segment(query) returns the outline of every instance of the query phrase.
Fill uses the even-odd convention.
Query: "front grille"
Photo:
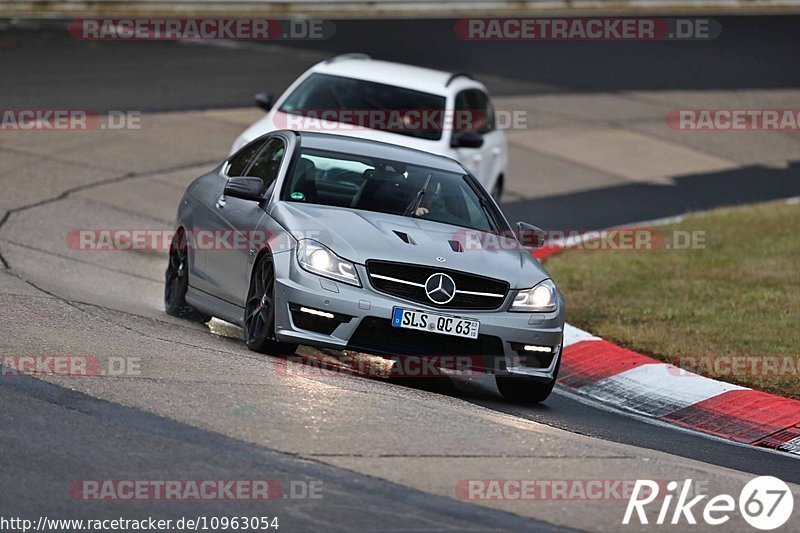
[[[390,320],[373,317],[364,317],[349,341],[348,348],[353,350],[382,355],[441,356],[504,356],[502,340],[498,337],[487,335],[479,335],[477,339],[460,338],[453,336],[392,327]]]
[[[504,300],[509,288],[509,283],[471,274],[438,268],[399,263],[369,260],[366,264],[372,286],[378,291],[408,300],[445,309],[480,309],[487,310],[498,309]],[[437,273],[443,273],[449,275],[455,283],[457,291],[452,300],[446,304],[437,304],[431,301],[425,293],[424,284],[430,276]],[[502,295],[498,297],[462,293],[459,291]],[[375,275],[388,277],[407,282],[403,283],[380,278]]]

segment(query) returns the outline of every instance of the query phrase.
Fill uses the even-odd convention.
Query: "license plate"
[[[476,320],[462,318],[434,313],[394,307],[392,317],[392,327],[403,328],[474,339],[478,337],[480,322]]]

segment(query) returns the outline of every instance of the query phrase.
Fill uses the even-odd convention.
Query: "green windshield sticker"
[[[303,193],[301,192],[292,192],[290,195],[291,199],[298,200],[304,200],[305,197]]]

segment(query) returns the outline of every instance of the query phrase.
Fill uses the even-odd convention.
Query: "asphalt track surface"
[[[337,21],[337,36],[325,42],[286,43],[267,57],[257,47],[232,48],[166,43],[79,43],[55,29],[10,29],[0,33],[0,67],[14,75],[0,77],[0,108],[48,107],[159,111],[248,106],[253,92],[264,89],[277,93],[310,64],[309,52],[365,51],[382,58],[411,62],[455,71],[468,70],[497,76],[486,81],[497,95],[649,89],[783,89],[800,87],[800,72],[790,51],[797,49],[800,17],[717,17],[724,27],[722,37],[711,43],[535,43],[506,43],[502,54],[482,43],[452,42],[452,21]],[[292,502],[279,510],[297,530],[326,529],[489,529],[549,529],[548,524],[422,492],[400,484],[258,446],[240,439],[71,390],[68,386],[26,378],[0,380],[1,464],[4,479],[0,513],[4,516],[44,514],[95,517],[146,513],[164,518],[189,514],[254,514],[260,510],[246,503],[217,502],[212,504],[108,504],[77,507],[63,496],[65,484],[90,465],[95,478],[147,477],[179,478],[189,470],[195,478],[237,478],[265,471],[272,477],[324,480],[327,490],[324,502]],[[675,455],[752,474],[773,475],[800,484],[800,471],[795,458],[739,446],[648,423],[586,405],[565,394],[557,392],[545,405],[532,408],[508,405],[501,400],[490,380],[477,379],[469,381],[402,383],[403,395],[437,395],[444,401],[463,401],[570,432]],[[603,189],[557,199],[564,204],[579,205],[563,220],[559,203],[533,199],[504,206],[511,214],[535,207],[551,225],[589,228],[656,218],[698,208],[797,195],[798,180],[777,180],[771,186],[749,187],[745,171],[741,171],[741,185],[722,192],[719,183],[731,183],[729,174],[702,186],[692,185],[671,200],[656,195],[646,202],[647,185],[631,186],[630,190]],[[15,332],[5,325],[0,340],[0,351],[17,350]],[[606,198],[616,198],[630,209],[608,209]],[[394,385],[371,380],[365,387],[378,391]],[[798,178],[797,165],[775,172]],[[208,334],[192,329],[202,343]],[[37,320],[36,314],[19,313],[27,319]]]
[[[281,478],[324,488],[324,507],[308,501],[291,501],[277,513],[284,528],[291,531],[352,531],[358,529],[391,530],[443,530],[466,531],[496,529],[512,531],[556,531],[565,529],[501,512],[493,512],[448,498],[427,494],[366,476],[356,476],[344,470],[303,460],[88,396],[28,378],[20,378],[0,387],[0,402],[12,409],[4,409],[0,418],[6,431],[2,442],[4,479],[15,480],[11,488],[7,482],[0,508],[1,516],[38,516],[79,518],[119,517],[140,518],[147,515],[163,519],[204,516],[266,516],[264,502],[174,502],[110,503],[79,507],[63,497],[64,489],[75,479],[70,474],[90,464],[97,479],[116,479],[125,471],[136,479],[148,472],[150,479],[184,479],[188,470],[197,479],[226,479]],[[12,457],[39,457],[39,461],[21,464]],[[282,487],[281,495],[292,497],[291,487]],[[295,488],[294,498],[303,492],[303,488]]]

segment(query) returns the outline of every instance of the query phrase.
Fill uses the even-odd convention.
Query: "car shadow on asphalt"
[[[265,358],[278,360],[284,374],[305,377],[315,379],[358,377],[455,398],[486,406],[502,406],[506,409],[516,406],[544,412],[550,409],[546,404],[528,405],[510,404],[499,394],[492,374],[469,372],[469,376],[461,375],[405,375],[401,372],[397,372],[396,361],[390,358],[344,350],[321,348],[300,347],[296,353],[279,355],[264,355]],[[243,343],[243,332],[241,327],[213,318],[207,325],[211,334],[225,338],[234,343]]]
[[[448,371],[434,372],[431,376],[423,372],[407,375],[397,371],[396,359],[349,351],[341,351],[329,349],[314,349],[302,348],[297,354],[275,356],[287,366],[286,374],[310,377],[359,377],[459,399],[486,406],[520,407],[545,412],[551,408],[543,404],[532,405],[510,404],[499,393],[492,374],[472,372],[468,375],[444,375]]]

